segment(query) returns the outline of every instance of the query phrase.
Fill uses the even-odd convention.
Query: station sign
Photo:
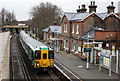
[[[85,48],[88,48],[88,45],[89,45],[89,48],[91,48],[95,47],[95,44],[87,44],[83,44],[84,49]]]
[[[90,48],[84,48],[84,52],[91,52],[93,50]]]

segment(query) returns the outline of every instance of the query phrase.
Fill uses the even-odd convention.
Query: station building
[[[86,55],[86,54],[83,55],[83,45],[86,41],[87,43],[88,35],[89,32],[89,42],[94,42],[96,48],[97,47],[103,48],[107,49],[112,50],[112,45],[113,45],[117,46],[120,41],[120,19],[118,14],[114,13],[115,6],[113,6],[113,2],[111,2],[111,5],[107,6],[107,12],[103,13],[96,13],[96,10],[97,6],[94,1],[91,1],[91,4],[89,6],[89,12],[85,12],[88,10],[85,8],[85,4],[84,6],[83,4],[81,9],[79,5],[79,9],[75,10],[78,12],[76,13],[65,12],[62,18],[61,23],[61,32],[59,32],[58,36],[62,41],[63,50],[69,53],[72,53],[82,58],[82,57]],[[44,40],[46,40],[45,38],[49,39],[49,35],[51,34],[46,31],[43,32],[48,34],[44,34]],[[93,60],[93,56],[91,57]],[[95,54],[90,54],[93,55],[94,55]],[[45,30],[48,28],[44,29]],[[54,35],[56,35],[55,33]]]

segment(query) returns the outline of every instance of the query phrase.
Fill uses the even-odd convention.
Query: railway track
[[[11,43],[10,48],[11,46],[10,53],[11,53],[10,56],[10,81],[14,81],[18,80],[23,81],[63,81],[59,78],[60,77],[56,75],[51,69],[46,71],[38,71],[38,73],[35,73],[35,72],[31,64],[30,60],[29,60],[27,55],[22,47],[20,41],[19,42],[19,37],[20,36],[17,35],[13,36],[11,40]]]
[[[32,72],[32,76],[29,71],[30,71],[30,68],[27,67],[26,62],[25,60],[24,62],[24,59],[22,55],[22,53],[19,47],[18,40],[18,36],[16,35],[12,37],[11,42],[11,51],[10,49],[11,57],[10,71],[11,69],[10,73],[11,71],[10,76],[10,81],[14,81],[18,80],[23,81],[32,81],[34,78],[34,81],[38,81],[38,80],[34,72]]]

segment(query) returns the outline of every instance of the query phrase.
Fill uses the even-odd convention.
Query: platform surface
[[[80,81],[83,80],[87,80],[85,81],[93,79],[97,81],[97,80],[101,79],[104,80],[109,79],[107,80],[112,79],[109,81],[117,81],[117,80],[119,76],[115,73],[113,73],[113,71],[111,76],[108,75],[108,70],[103,68],[102,69],[101,71],[100,71],[98,66],[93,64],[89,64],[89,70],[86,69],[86,63],[87,65],[86,61],[84,61],[78,57],[72,54],[69,54],[63,51],[59,51],[59,53],[56,53],[55,51],[55,64],[60,68],[72,79],[79,79]]]
[[[5,33],[0,33],[0,80],[1,78],[3,70],[2,72],[2,66],[5,64],[6,66],[5,62],[6,64],[6,62],[2,61],[5,59],[8,59],[8,54],[4,54],[9,52],[9,50],[6,50],[6,47],[8,43],[8,39],[9,35],[10,32],[3,32]],[[6,70],[9,70],[6,68],[8,68],[8,62],[7,65],[7,67],[5,67],[3,67],[7,69]]]

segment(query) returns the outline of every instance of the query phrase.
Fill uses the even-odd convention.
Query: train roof
[[[27,45],[31,47],[34,51],[39,49],[42,48],[47,48],[49,47],[44,44],[40,42],[35,39],[34,39],[27,34],[26,35],[25,31],[21,30],[20,33],[20,35]]]

